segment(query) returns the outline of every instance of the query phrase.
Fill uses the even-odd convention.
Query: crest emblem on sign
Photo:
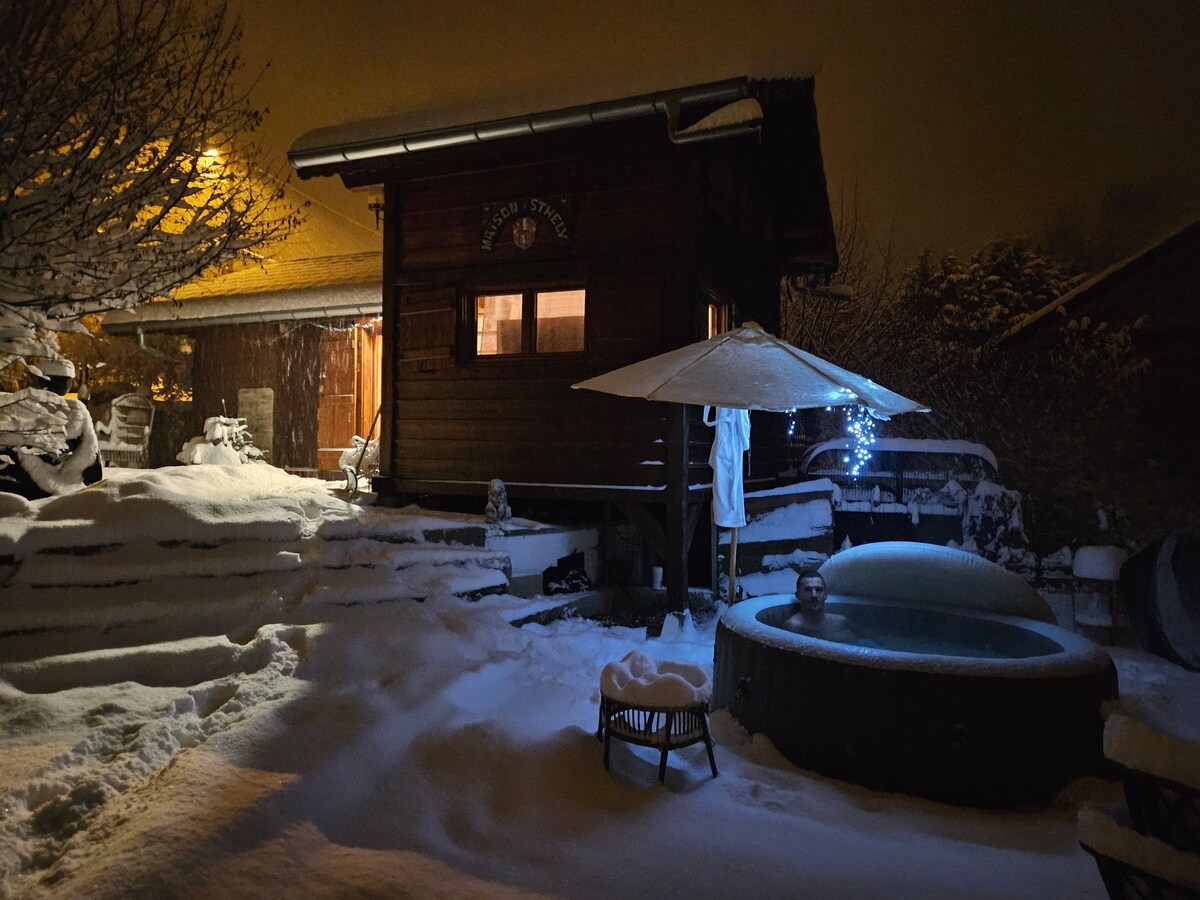
[[[540,236],[545,241],[562,246],[571,241],[570,207],[569,198],[560,195],[538,197],[524,197],[496,203],[482,204],[482,219],[480,233],[480,250],[493,253],[506,230],[511,232],[514,247],[522,251],[529,249]]]
[[[528,216],[524,216],[513,223],[512,232],[513,242],[518,249],[525,250],[532,246],[536,238],[538,226],[536,220]]]

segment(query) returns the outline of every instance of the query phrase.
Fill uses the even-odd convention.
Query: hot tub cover
[[[1052,610],[1039,593],[1019,576],[990,561],[971,553],[953,548],[923,543],[894,541],[864,544],[837,553],[820,566],[830,594],[875,599],[898,605],[913,604],[960,608],[964,610],[1022,617],[1053,624],[1057,621]]]

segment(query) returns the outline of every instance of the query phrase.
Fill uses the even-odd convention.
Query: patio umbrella
[[[679,403],[720,407],[717,421],[731,410],[791,411],[796,409],[859,404],[881,420],[905,412],[928,412],[929,408],[792,345],[764,331],[756,322],[749,322],[721,335],[646,359],[578,383],[572,386],[616,395]],[[742,451],[736,444],[714,450],[709,462],[714,466],[714,494],[718,483],[736,486],[736,497],[729,497],[729,506],[745,507],[741,494]],[[731,526],[730,599],[734,599],[737,525]],[[714,496],[714,523],[723,524],[715,516],[722,515]],[[719,467],[737,465],[737,477]],[[736,439],[737,426],[724,429]],[[720,423],[716,440],[724,440]]]

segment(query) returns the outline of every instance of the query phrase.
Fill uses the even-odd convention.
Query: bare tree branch
[[[18,310],[38,310],[48,322],[136,304],[170,293],[211,266],[223,264],[286,234],[296,224],[296,212],[282,207],[282,178],[259,165],[261,153],[250,137],[263,116],[232,80],[240,65],[236,49],[241,32],[220,0],[0,0],[0,283],[0,317],[29,322]]]

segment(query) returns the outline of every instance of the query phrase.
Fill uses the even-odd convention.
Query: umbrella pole
[[[728,601],[729,605],[733,605],[736,601],[736,562],[738,535],[738,529],[736,526],[731,528],[731,537],[728,574],[729,594]]]

